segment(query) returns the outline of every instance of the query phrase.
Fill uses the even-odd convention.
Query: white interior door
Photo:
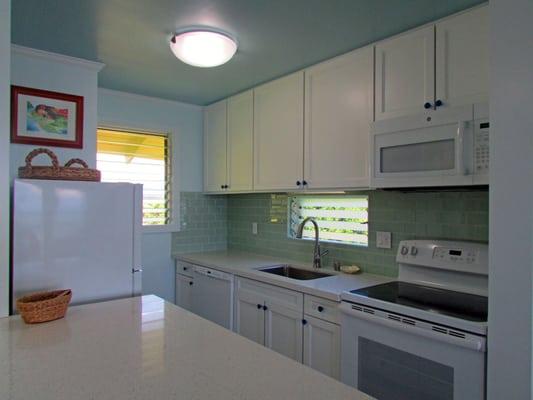
[[[444,20],[436,24],[436,99],[440,99],[443,103],[443,107],[450,107],[475,103],[488,102],[489,50],[489,15],[488,4]]]
[[[373,118],[373,47],[367,47],[309,68],[305,73],[305,122],[305,162],[304,175],[308,188],[353,188],[369,186],[369,142],[370,124]]]
[[[295,183],[303,179],[303,121],[304,81],[303,72],[298,72],[255,88],[254,91],[254,190],[263,190],[296,189],[300,187]]]
[[[306,323],[304,326],[304,341],[303,360],[304,364],[327,375],[336,379],[340,379],[340,327],[339,325],[328,322],[306,315],[305,316]]]
[[[375,119],[377,120],[422,113],[426,110],[425,103],[434,104],[435,67],[434,56],[434,25],[415,30],[378,43],[375,48]]]
[[[254,295],[248,292],[240,292],[236,294],[235,309],[235,320],[234,326],[235,332],[253,341],[262,345],[264,344],[265,326],[265,319],[263,307],[264,305],[264,300],[262,297]]]
[[[134,237],[140,221],[135,204],[135,185],[124,183],[104,183],[26,180],[16,180],[14,192],[13,271],[13,299],[34,291],[70,288],[73,292],[72,304],[132,296],[134,290],[132,269],[138,267],[135,263]]]
[[[265,346],[273,350],[297,361],[302,362],[302,341],[303,333],[302,312],[287,307],[273,302],[267,302],[265,313]]]
[[[253,189],[253,91],[250,90],[239,95],[229,98],[227,104],[227,124],[228,128],[227,135],[227,163],[228,191],[245,191]]]
[[[210,192],[223,191],[227,182],[226,172],[227,142],[226,144],[227,124],[227,117],[226,112],[227,104],[226,99],[206,107],[204,111],[204,190]]]

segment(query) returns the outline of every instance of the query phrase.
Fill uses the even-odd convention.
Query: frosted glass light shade
[[[196,67],[213,67],[221,65],[225,63],[231,59],[237,50],[237,43],[229,37],[220,33],[208,31],[195,30],[174,35],[170,42],[170,47],[175,56],[183,62]]]

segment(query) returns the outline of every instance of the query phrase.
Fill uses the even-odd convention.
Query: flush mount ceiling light
[[[237,42],[229,36],[223,33],[210,30],[196,29],[174,34],[170,41],[170,47],[175,56],[183,62],[196,67],[213,67],[221,65],[225,63],[231,59],[237,50]]]

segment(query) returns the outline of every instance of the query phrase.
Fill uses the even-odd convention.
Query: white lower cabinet
[[[235,332],[251,340],[260,344],[264,344],[265,332],[264,300],[263,296],[244,291],[238,291],[237,289],[235,299],[235,314],[234,328]],[[237,279],[237,286],[241,280],[242,279]]]
[[[176,305],[187,310],[191,310],[192,291],[194,283],[193,278],[185,275],[180,274],[176,274]]]
[[[336,379],[340,379],[340,327],[338,323],[338,314],[336,302],[305,294],[305,307],[303,294],[295,291],[243,278],[236,278],[235,319],[235,331],[240,334],[279,353],[291,358]]]
[[[240,334],[277,352],[298,361],[302,362],[303,316],[303,294],[290,290],[243,278],[236,278],[235,319],[235,331]]]
[[[303,332],[303,363],[308,366],[324,374],[336,379],[340,379],[340,326],[305,314],[304,319],[305,322]]]
[[[303,331],[302,310],[299,311],[289,308],[282,304],[274,303],[267,301],[265,308],[265,346],[273,350],[297,361],[302,362],[302,336]]]

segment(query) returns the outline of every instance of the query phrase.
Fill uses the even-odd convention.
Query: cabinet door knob
[[[220,189],[224,189],[224,185],[219,186],[222,188]]]
[[[190,283],[189,281],[189,285],[192,286],[193,284],[192,280]]]
[[[303,319],[302,322],[303,325],[306,325],[307,324],[307,320],[305,319]]]
[[[307,185],[307,181],[305,180],[304,179],[302,183],[305,187]]]
[[[322,306],[318,306],[317,309],[319,312],[323,312],[324,311],[324,307]]]
[[[424,105],[424,108],[427,109],[431,108],[431,104],[430,102],[426,102]]]
[[[257,304],[257,308],[260,309],[262,309],[263,306],[261,304]]]
[[[268,310],[268,308],[265,304],[265,306],[263,306],[263,310],[266,310],[264,311]]]
[[[296,185],[299,186],[301,185],[301,183],[298,179],[298,181],[296,181]]]
[[[436,100],[435,105],[435,107],[439,107],[443,105],[443,104],[442,100],[438,99],[440,100]]]

